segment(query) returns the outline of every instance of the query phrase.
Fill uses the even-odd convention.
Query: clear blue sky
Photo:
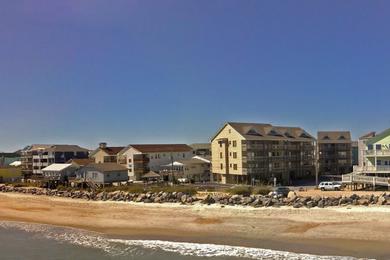
[[[250,121],[303,127],[315,136],[317,130],[351,130],[356,137],[370,130],[380,131],[390,126],[390,3],[386,1],[281,1],[230,0],[200,1],[96,0],[92,1],[11,0],[0,2],[0,151],[16,150],[30,143],[76,143],[93,149],[99,141],[105,141],[112,145],[125,145],[131,143],[179,143],[206,142],[225,121]]]

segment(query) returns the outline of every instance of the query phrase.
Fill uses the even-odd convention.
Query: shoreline
[[[101,233],[109,237],[115,238],[149,240],[163,240],[167,241],[240,246],[322,255],[349,256],[383,259],[390,258],[390,254],[387,249],[390,241],[390,220],[388,216],[390,209],[378,206],[372,207],[343,207],[320,209],[294,209],[290,207],[274,208],[257,208],[238,206],[202,205],[154,204],[102,201],[97,202],[71,199],[10,193],[1,193],[0,198],[0,220],[42,224],[74,228]]]

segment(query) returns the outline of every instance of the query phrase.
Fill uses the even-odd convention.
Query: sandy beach
[[[86,201],[11,193],[2,193],[0,197],[0,220],[36,223],[78,228],[102,233],[114,237],[123,237],[135,239],[156,239],[173,241],[205,243],[245,246],[303,253],[330,255],[341,255],[382,259],[390,259],[390,254],[388,247],[390,240],[390,207],[359,207],[316,209],[268,208],[222,207],[218,205],[209,206],[197,204],[193,206],[187,206],[175,204],[149,204],[114,202],[90,202]]]

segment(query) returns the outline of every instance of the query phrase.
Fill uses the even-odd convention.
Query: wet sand
[[[218,205],[207,206],[198,204],[191,206],[186,206],[175,204],[149,204],[114,202],[90,202],[86,201],[11,193],[1,193],[0,198],[0,220],[28,222],[78,228],[103,233],[109,236],[136,239],[153,239],[188,242],[221,244],[264,248],[301,253],[328,255],[341,255],[382,259],[390,259],[390,251],[388,247],[390,240],[390,207],[360,207],[317,209],[270,208],[222,207]]]

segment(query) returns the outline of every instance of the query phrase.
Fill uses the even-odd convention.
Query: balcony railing
[[[384,172],[389,172],[390,174],[390,166],[388,165],[379,165],[377,166],[364,166],[362,167],[358,166],[354,166],[353,171],[356,172],[367,173]]]
[[[365,155],[368,156],[390,156],[390,150],[367,150],[366,152],[365,150]]]

